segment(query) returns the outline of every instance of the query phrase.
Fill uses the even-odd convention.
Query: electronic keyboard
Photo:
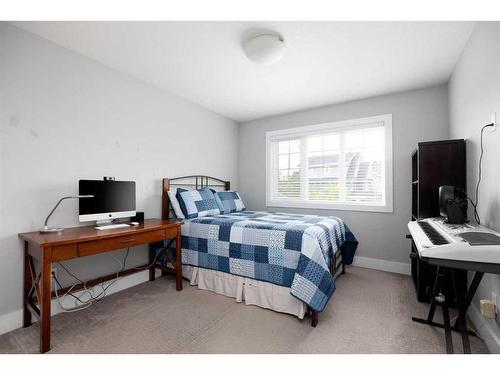
[[[500,239],[499,234],[487,228],[479,226],[447,224],[442,217],[432,218],[408,222],[408,227],[410,231],[412,240],[420,258],[427,263],[436,266],[434,284],[431,296],[431,305],[426,319],[411,317],[414,322],[444,328],[445,332],[447,353],[454,353],[451,331],[457,331],[461,333],[464,353],[471,353],[466,320],[466,313],[485,273],[500,274]],[[442,285],[443,279],[450,274],[454,289],[457,294],[454,273],[455,268],[475,272],[467,291],[461,296],[447,296],[443,294]],[[450,324],[449,309],[449,298],[456,298],[458,309],[458,315],[455,323]],[[443,324],[433,321],[435,310],[438,304],[442,306],[443,312]],[[468,238],[469,242],[463,238]]]
[[[472,245],[460,236],[465,233],[477,233],[484,236],[486,234],[493,238],[500,235],[500,234],[482,226],[473,226],[466,224],[462,224],[458,225],[445,223],[444,218],[440,217],[438,218],[431,218],[409,222],[408,225],[412,238],[420,258],[427,260],[431,263],[440,265],[475,270],[474,264],[491,264],[491,267],[487,266],[480,266],[481,270],[488,272],[494,272],[500,268],[500,244],[490,245]]]

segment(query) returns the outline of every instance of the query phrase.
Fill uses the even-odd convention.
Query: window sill
[[[347,204],[335,203],[313,202],[282,201],[274,200],[271,201],[267,200],[266,203],[266,207],[283,207],[290,208],[313,209],[335,210],[350,211],[373,212],[388,213],[392,213],[393,209],[392,204],[383,206],[377,205],[365,205]]]

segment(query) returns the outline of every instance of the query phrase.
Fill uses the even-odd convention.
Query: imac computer
[[[93,198],[85,199],[79,199],[79,222],[96,221],[97,225],[96,229],[108,229],[129,226],[126,224],[113,224],[113,220],[121,218],[132,217],[136,215],[136,195],[135,182],[131,181],[97,180],[79,180],[79,195],[93,195]]]

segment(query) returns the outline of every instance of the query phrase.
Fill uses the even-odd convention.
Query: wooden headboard
[[[201,175],[193,175],[189,176],[185,176],[173,178],[163,178],[162,185],[162,219],[169,219],[173,217],[171,213],[170,201],[167,193],[171,187],[181,187],[199,189],[206,187],[217,189],[224,188],[225,191],[230,190],[230,181],[225,181],[214,177]]]

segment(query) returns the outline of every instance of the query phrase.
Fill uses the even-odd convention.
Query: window
[[[373,117],[267,132],[267,181],[266,198],[267,206],[336,209],[368,211],[392,212],[392,114]]]

